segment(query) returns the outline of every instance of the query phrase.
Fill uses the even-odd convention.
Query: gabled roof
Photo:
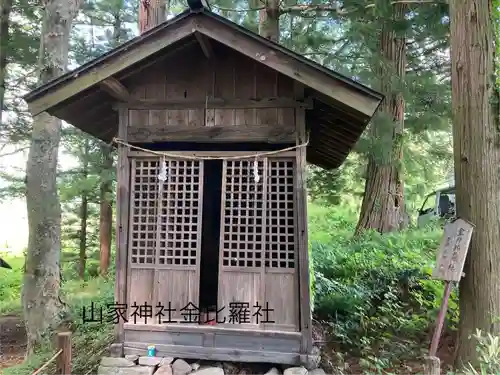
[[[118,116],[112,108],[113,102],[99,87],[99,83],[110,77],[121,79],[144,67],[148,59],[184,44],[198,33],[226,46],[280,73],[304,84],[307,97],[313,98],[314,108],[306,110],[306,124],[310,131],[310,142],[308,148],[308,161],[326,168],[336,168],[341,164],[361,135],[383,98],[382,94],[324,67],[246,29],[214,13],[207,11],[194,13],[188,10],[93,60],[37,88],[24,97],[33,116],[45,111],[105,141],[111,140],[117,133]],[[81,111],[97,110],[97,105],[102,112],[94,118],[83,118]],[[77,101],[80,105],[80,111],[75,111]]]

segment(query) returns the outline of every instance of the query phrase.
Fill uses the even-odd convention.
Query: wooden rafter
[[[208,38],[204,35],[197,31],[194,32],[195,37],[199,44],[205,56],[209,59],[213,56],[214,56],[212,45]]]
[[[129,109],[138,110],[173,110],[198,109],[202,108],[207,109],[244,109],[267,108],[302,108],[309,109],[313,108],[312,99],[306,99],[302,101],[286,98],[281,98],[269,97],[271,98],[251,99],[235,99],[213,98],[202,101],[176,100],[169,100],[133,99],[123,104],[118,103],[117,106],[123,105]]]
[[[139,125],[135,124],[128,129],[128,139],[132,142],[137,142],[141,143],[145,142],[178,141],[205,142],[242,142],[249,139],[257,142],[276,143],[292,143],[295,137],[295,133],[294,129],[283,125],[276,125],[272,127],[268,125],[240,125],[218,126],[187,127],[183,126],[147,125]]]
[[[131,96],[127,88],[118,80],[112,77],[110,77],[100,82],[100,87],[106,92],[116,99],[121,102],[127,102],[131,100]]]

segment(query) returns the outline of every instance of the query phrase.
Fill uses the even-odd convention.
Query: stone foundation
[[[153,357],[128,355],[124,358],[108,357],[103,357],[99,366],[97,375],[201,375],[255,375],[259,374],[266,375],[325,375],[325,372],[319,368],[309,371],[303,367],[287,367],[280,370],[276,367],[264,364],[239,364],[227,362],[197,361],[188,362],[180,358],[176,359],[169,357]]]

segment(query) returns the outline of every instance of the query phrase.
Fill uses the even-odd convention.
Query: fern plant
[[[478,341],[477,347],[479,362],[479,368],[477,369],[469,363],[464,370],[464,375],[500,375],[500,336],[494,336],[488,333],[488,334],[484,336],[480,330],[476,330],[476,333],[472,336]]]

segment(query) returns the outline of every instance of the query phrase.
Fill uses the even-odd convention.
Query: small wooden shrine
[[[117,355],[146,353],[148,345],[155,345],[158,355],[219,360],[292,364],[307,363],[314,354],[311,327],[305,174],[306,161],[330,170],[339,167],[361,135],[382,100],[382,95],[308,60],[207,10],[199,12],[187,11],[92,61],[36,89],[25,97],[33,116],[45,111],[107,142],[115,141],[119,150],[118,162],[116,284],[116,303],[127,305],[126,320],[120,319],[113,351]]]

